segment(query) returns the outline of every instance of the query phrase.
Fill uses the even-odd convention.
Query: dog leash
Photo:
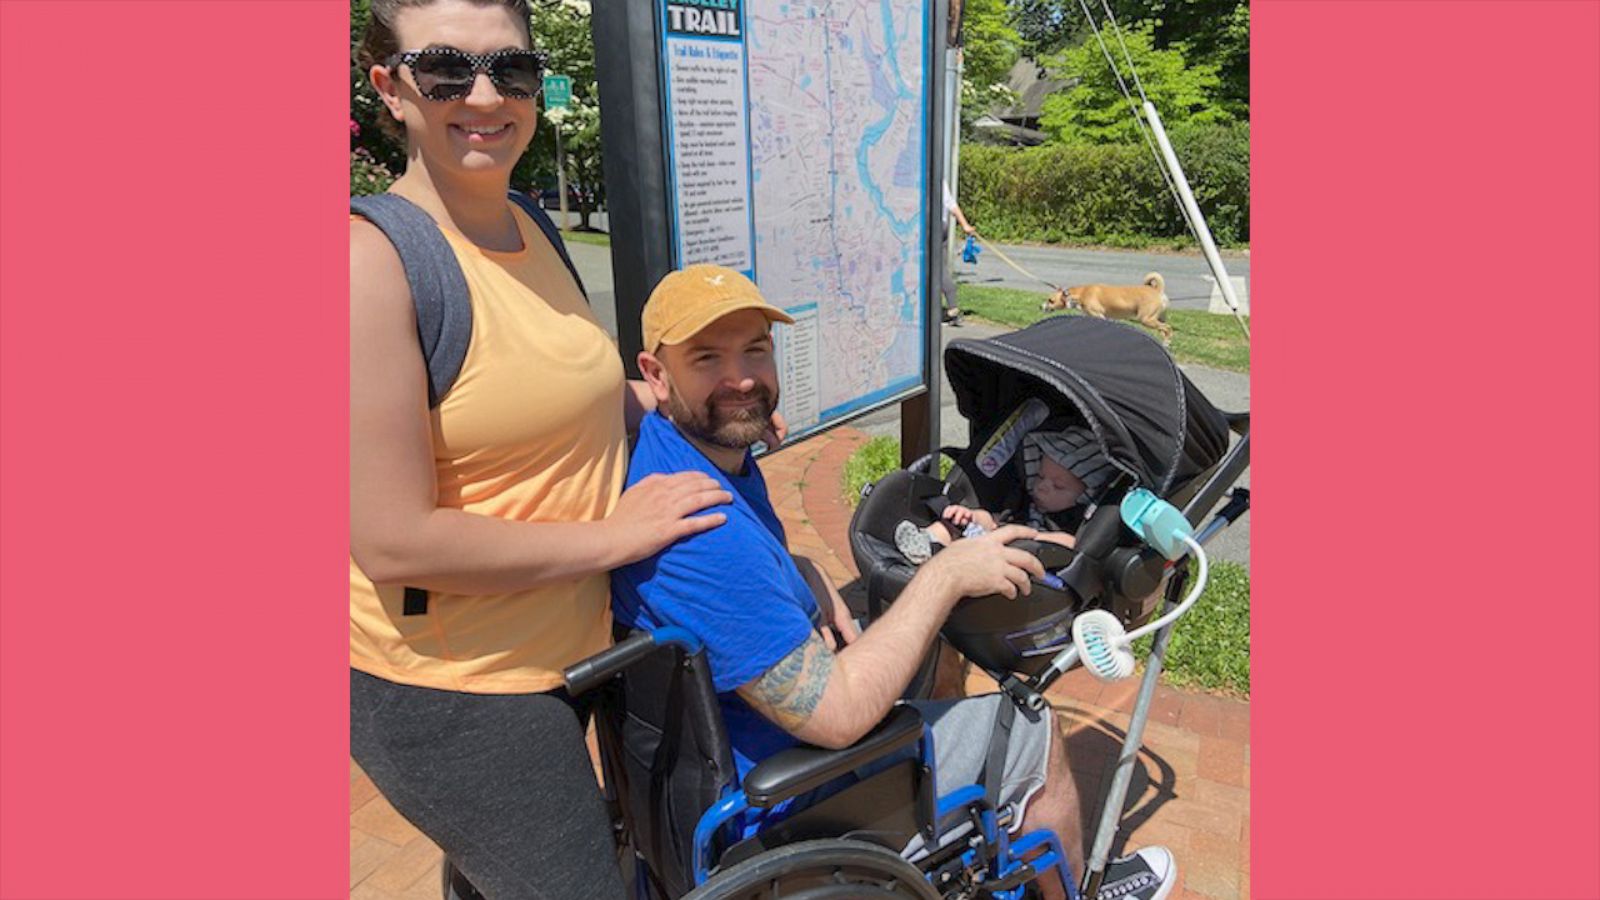
[[[973,235],[984,248],[992,252],[1003,261],[1020,273],[1028,278],[1056,291],[1063,291],[1062,287],[1043,279],[1032,273],[1013,260],[995,245],[991,243],[980,235]]]

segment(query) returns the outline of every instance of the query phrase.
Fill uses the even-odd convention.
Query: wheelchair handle
[[[681,647],[689,654],[698,652],[701,646],[698,640],[684,629],[669,627],[650,631],[638,632],[609,648],[566,668],[563,673],[569,695],[578,696],[599,686],[624,670],[641,661],[659,646],[674,645]]]

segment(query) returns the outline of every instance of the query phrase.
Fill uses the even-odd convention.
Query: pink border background
[[[1253,5],[1253,294],[1266,299],[1254,325],[1253,610],[1252,893],[1261,898],[1600,898],[1600,663],[1600,581],[1596,581],[1600,293],[1600,3],[1258,2]]]
[[[347,622],[347,225],[340,210],[347,187],[347,2],[42,2],[0,2],[1,199],[0,376],[3,567],[0,620],[0,841],[0,896],[21,897],[334,897],[348,894]]]
[[[346,547],[345,0],[213,3],[4,0],[0,13],[0,667],[0,897],[334,897],[346,895],[347,765],[344,588]],[[1254,292],[1268,300],[1255,320],[1255,631],[1253,896],[1271,898],[1600,897],[1600,669],[1597,663],[1600,271],[1600,3],[1274,2],[1254,3]]]

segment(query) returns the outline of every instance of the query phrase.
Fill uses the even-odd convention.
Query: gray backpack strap
[[[538,226],[556,250],[572,276],[582,294],[587,300],[587,293],[580,276],[570,257],[559,230],[553,221],[534,199],[528,195],[517,191],[511,191],[509,196],[513,203],[525,211]]]
[[[401,260],[411,290],[421,348],[428,372],[429,407],[434,409],[459,374],[471,338],[472,320],[469,289],[453,251],[432,217],[411,202],[393,193],[351,198],[351,211],[376,225],[393,244]],[[408,616],[427,614],[429,596],[426,590],[409,586],[404,589],[402,614]]]
[[[469,290],[453,251],[432,217],[403,197],[388,193],[350,198],[352,212],[363,217],[380,229],[397,249],[409,284],[417,319],[418,334],[429,377],[429,408],[435,408],[458,376],[471,339],[472,319]]]

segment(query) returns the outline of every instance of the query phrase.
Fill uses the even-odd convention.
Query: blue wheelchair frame
[[[935,826],[964,809],[976,809],[984,847],[989,848],[986,879],[1003,879],[1030,865],[1042,878],[1055,869],[1071,900],[1078,900],[1079,895],[1058,836],[1050,829],[1035,829],[1013,841],[1007,829],[998,827],[995,813],[988,803],[982,786],[974,784],[964,786],[937,798]],[[752,807],[745,791],[737,786],[724,790],[724,796],[701,815],[693,834],[694,885],[698,887],[710,879],[715,838],[723,828]],[[656,646],[675,645],[691,657],[702,650],[702,644],[692,633],[677,627],[665,627],[650,631]],[[932,730],[925,724],[918,745],[919,758],[938,784]],[[1023,900],[1026,884],[992,893],[997,900]],[[963,867],[976,869],[980,861],[980,848],[970,847],[961,854]],[[1026,863],[1020,858],[1040,848],[1045,849],[1041,855]],[[933,850],[937,843],[930,842],[929,849]]]

